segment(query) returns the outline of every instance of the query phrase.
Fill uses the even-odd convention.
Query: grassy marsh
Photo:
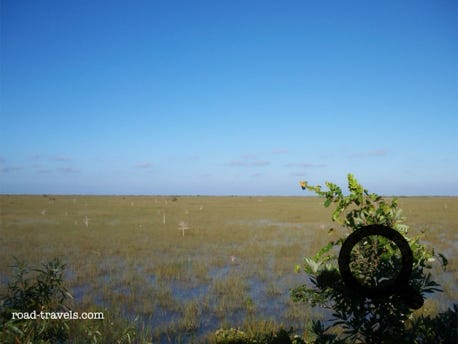
[[[295,266],[343,230],[329,220],[331,210],[323,208],[321,199],[310,197],[218,197],[28,196],[4,196],[0,197],[0,275],[3,289],[9,275],[14,256],[32,265],[60,256],[67,264],[67,284],[74,295],[76,307],[84,311],[97,307],[107,309],[127,319],[138,317],[152,339],[175,342],[189,336],[196,338],[225,325],[236,326],[264,323],[284,324],[304,332],[308,320],[323,317],[323,313],[304,304],[294,304],[289,299],[289,289],[306,282],[306,274],[294,274]],[[424,233],[423,241],[449,257],[448,271],[434,270],[434,277],[444,287],[444,293],[435,295],[420,311],[433,313],[445,309],[458,298],[458,263],[456,257],[458,241],[458,198],[450,197],[401,198],[400,203],[411,229],[411,235]],[[183,236],[179,226],[182,221],[189,227]],[[327,233],[329,227],[335,227],[335,232]]]

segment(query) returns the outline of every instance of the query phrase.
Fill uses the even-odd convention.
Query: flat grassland
[[[290,302],[289,289],[307,282],[305,273],[295,274],[294,268],[304,257],[314,255],[321,246],[343,235],[345,230],[330,221],[332,209],[324,208],[321,199],[313,197],[270,197],[74,196],[25,196],[1,195],[0,200],[0,271],[1,293],[10,277],[14,256],[34,267],[59,256],[66,264],[66,284],[73,295],[75,308],[81,311],[109,309],[128,319],[140,319],[149,336],[161,341],[185,334],[198,337],[221,327],[234,327],[249,323],[267,321],[303,331],[312,319],[324,319],[328,316],[321,309]],[[444,254],[450,260],[446,273],[438,268],[432,270],[433,278],[442,285],[445,292],[431,295],[420,312],[434,313],[445,309],[458,299],[458,197],[407,197],[399,200],[412,236],[423,233],[422,242]],[[332,226],[336,230],[327,233]]]

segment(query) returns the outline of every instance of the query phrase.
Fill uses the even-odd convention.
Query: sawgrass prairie
[[[294,273],[295,264],[301,264],[304,257],[315,254],[320,247],[343,234],[344,229],[331,222],[331,209],[324,208],[322,199],[311,197],[279,197],[129,196],[29,196],[1,195],[0,200],[0,279],[2,292],[6,289],[15,257],[29,265],[37,266],[59,256],[66,265],[66,284],[74,297],[74,308],[84,311],[92,309],[106,310],[130,320],[136,319],[152,338],[163,339],[192,334],[197,338],[222,327],[234,327],[249,323],[270,323],[305,331],[311,319],[326,319],[327,314],[320,309],[291,302],[289,295],[290,289],[306,282],[307,275]],[[438,268],[432,270],[433,278],[442,285],[444,291],[430,296],[419,312],[434,314],[451,306],[458,298],[458,269],[457,256],[458,234],[458,197],[401,197],[399,201],[410,230],[409,236],[423,235],[422,242],[448,257],[449,263],[445,272]],[[336,230],[327,232],[332,226]]]

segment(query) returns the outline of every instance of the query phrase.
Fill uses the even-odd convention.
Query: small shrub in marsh
[[[72,321],[65,318],[56,319],[48,316],[46,314],[72,314],[68,302],[73,298],[64,285],[64,273],[65,265],[58,259],[54,259],[45,264],[39,269],[33,269],[16,259],[14,268],[14,276],[1,296],[0,305],[0,343],[38,343],[42,344],[61,343],[133,343],[136,336],[135,328],[129,324],[113,314],[109,315],[111,321],[95,320],[84,320]],[[45,314],[45,318],[38,315]]]
[[[65,265],[61,263],[59,259],[55,259],[43,265],[42,269],[31,269],[25,266],[25,264],[17,259],[14,267],[15,275],[13,279],[8,285],[5,295],[2,295],[0,307],[0,324],[2,329],[0,335],[5,341],[18,342],[58,342],[67,339],[69,327],[68,322],[64,320],[41,319],[35,313],[46,312],[59,312],[68,311],[69,308],[66,303],[72,297],[64,285],[63,276]],[[36,319],[17,319],[13,318],[13,313],[20,313],[29,315]],[[34,278],[29,276],[35,274]]]

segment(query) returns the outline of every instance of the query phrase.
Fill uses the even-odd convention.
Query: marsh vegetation
[[[42,196],[4,196],[0,197],[0,279],[3,291],[11,277],[11,267],[14,256],[28,264],[46,262],[58,257],[66,264],[65,276],[66,286],[74,298],[73,307],[79,311],[105,310],[109,316],[136,324],[143,337],[156,342],[181,342],[191,338],[202,340],[219,328],[293,327],[298,334],[306,333],[312,320],[325,319],[326,315],[307,305],[290,301],[290,290],[305,281],[305,275],[294,273],[294,267],[334,237],[341,236],[344,229],[331,222],[331,211],[323,207],[321,199],[313,197],[204,197]],[[456,258],[458,239],[458,198],[400,198],[399,202],[413,234],[423,233],[423,241],[449,257],[448,271],[434,270],[435,278],[442,286],[444,293],[434,294],[417,313],[432,314],[446,310],[458,297],[458,265]]]

